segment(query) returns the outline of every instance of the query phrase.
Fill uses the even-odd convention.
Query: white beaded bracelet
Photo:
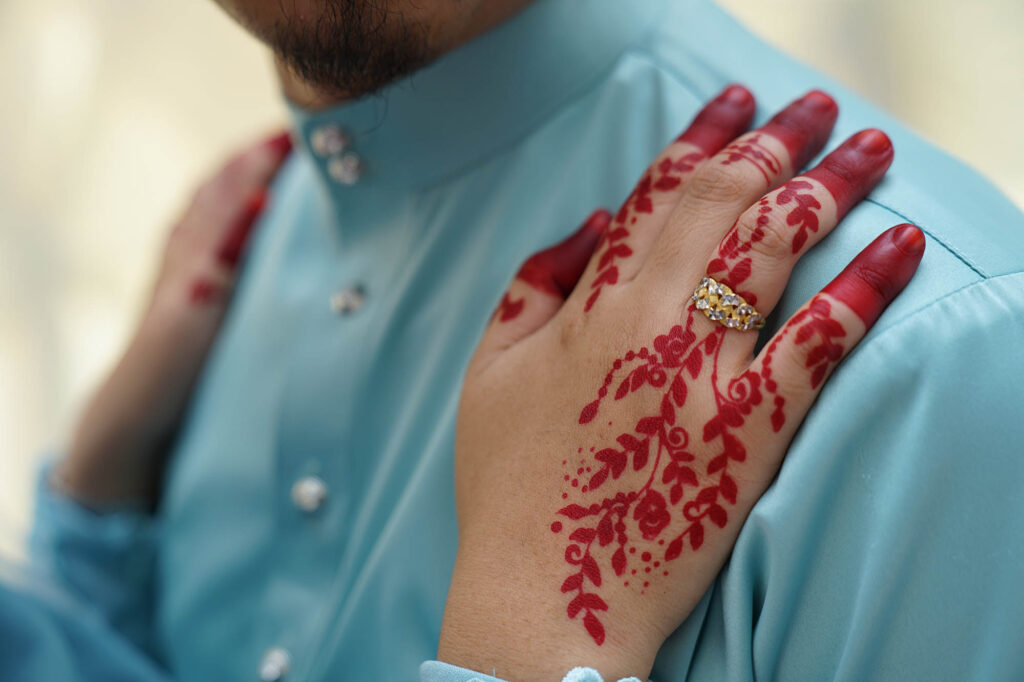
[[[594,669],[587,667],[576,667],[569,671],[561,682],[605,682],[599,672]],[[636,677],[629,677],[627,678],[622,678],[617,682],[642,682]]]

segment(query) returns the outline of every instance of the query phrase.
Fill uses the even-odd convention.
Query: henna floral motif
[[[669,576],[669,564],[687,551],[698,551],[713,530],[726,528],[741,496],[737,473],[749,455],[742,428],[756,415],[769,422],[775,433],[787,426],[786,396],[773,375],[773,359],[785,338],[802,351],[810,389],[817,389],[843,356],[846,331],[834,316],[830,296],[846,303],[869,327],[913,271],[923,250],[923,237],[918,229],[904,226],[898,237],[878,239],[774,336],[757,366],[727,380],[719,378],[720,354],[727,329],[720,327],[698,334],[698,312],[690,306],[684,323],[675,325],[646,346],[630,351],[614,361],[595,399],[582,408],[578,421],[581,426],[596,424],[608,401],[641,400],[652,407],[614,436],[602,437],[585,453],[581,446],[572,462],[563,459],[565,490],[551,530],[557,534],[569,526],[564,558],[570,569],[560,588],[568,596],[567,617],[580,620],[593,641],[600,646],[606,638],[603,613],[614,607],[600,593],[611,580],[644,592],[658,573]],[[753,305],[757,297],[739,287],[753,274],[751,251],[765,236],[774,210],[786,211],[785,221],[792,229],[791,251],[797,255],[820,227],[818,211],[822,208],[813,183],[798,177],[758,203],[756,223],[743,240],[736,223],[722,242],[706,273],[727,283]],[[839,217],[878,180],[892,155],[888,141],[874,133],[863,133],[853,140],[874,157],[862,163],[846,145],[831,155],[834,165],[850,166],[852,158],[859,163],[858,182],[843,184],[813,170],[807,174],[822,183],[835,199]],[[623,243],[638,213],[653,211],[650,195],[663,178],[647,174],[616,217],[617,235],[609,234],[587,309],[594,303],[603,285],[616,283],[619,274],[614,261],[632,253]],[[780,160],[753,134],[725,148],[723,164],[753,163],[769,183],[782,170]],[[858,273],[868,268],[863,262],[895,262],[900,270],[879,299],[876,288],[866,297]],[[702,422],[684,424],[681,415],[692,390],[713,395],[715,412]],[[904,255],[893,261],[892,250],[901,249]]]
[[[750,370],[731,380],[722,391],[718,378],[719,354],[726,329],[718,328],[698,339],[692,328],[696,313],[691,308],[685,326],[678,324],[652,342],[653,351],[644,346],[615,361],[595,399],[581,410],[579,424],[593,423],[614,384],[614,402],[646,390],[660,393],[657,410],[639,419],[630,430],[619,434],[613,443],[591,449],[592,457],[580,459],[574,473],[563,476],[575,499],[592,498],[590,505],[571,502],[558,510],[557,515],[577,524],[569,535],[564,559],[574,569],[562,582],[561,592],[574,594],[566,609],[570,620],[583,613],[583,626],[598,645],[604,641],[605,631],[598,613],[610,607],[597,593],[606,580],[601,567],[619,577],[641,574],[643,590],[648,587],[651,573],[677,558],[686,549],[699,550],[710,527],[724,528],[729,518],[728,507],[736,504],[740,490],[730,468],[745,461],[749,451],[737,432],[756,409],[771,404],[771,423],[776,433],[785,425],[784,399],[771,375],[771,356],[781,339],[794,332],[796,344],[808,344],[807,363],[812,388],[819,386],[829,367],[840,360],[844,348],[833,340],[846,334],[841,325],[830,317],[830,303],[819,295],[803,312],[793,318],[771,345],[760,373]],[[691,384],[708,373],[717,411],[703,425],[699,438],[714,454],[698,469],[689,431],[678,423],[678,411],[685,405]],[[609,482],[618,480],[629,469],[648,472],[639,488],[607,494],[602,490]],[[629,541],[634,531],[645,541],[657,543],[656,551],[643,551],[636,562],[637,546]],[[674,517],[681,514],[686,524],[679,532],[664,536]],[[552,525],[553,532],[562,532],[561,520]]]
[[[747,447],[738,432],[756,409],[769,409],[772,428],[778,433],[785,424],[785,399],[772,375],[772,357],[781,340],[792,333],[796,344],[808,346],[806,363],[813,389],[822,382],[830,366],[840,360],[844,347],[834,340],[845,335],[843,327],[831,317],[830,303],[820,295],[803,311],[793,318],[769,346],[759,372],[750,369],[721,387],[717,370],[725,328],[716,328],[699,339],[694,329],[695,310],[690,308],[685,325],[676,325],[652,341],[651,346],[630,351],[614,362],[595,398],[580,411],[579,424],[594,422],[610,392],[617,402],[640,392],[660,394],[657,410],[641,418],[611,443],[593,447],[564,478],[569,487],[562,499],[594,500],[586,505],[571,500],[556,513],[577,525],[569,535],[564,559],[574,570],[562,581],[561,592],[573,595],[566,609],[570,620],[582,615],[583,626],[598,645],[605,641],[605,630],[599,613],[610,608],[598,593],[609,570],[628,587],[632,578],[645,591],[655,570],[668,576],[667,564],[680,556],[686,547],[695,552],[703,545],[708,529],[727,526],[730,506],[736,505],[740,490],[731,469],[747,459]],[[748,240],[741,242],[734,226],[709,267],[709,274],[725,271],[733,288],[751,275],[751,258],[746,255],[762,234],[773,208],[768,197],[760,201],[758,221]],[[691,449],[691,433],[677,421],[692,386],[702,377],[709,377],[716,411],[703,425],[699,434],[703,449],[712,448],[710,457],[700,464]],[[814,188],[809,182],[795,180],[775,196],[776,206],[792,204],[786,222],[799,226],[798,235],[818,230],[817,200],[805,191]],[[650,210],[649,194],[655,181],[645,178],[615,219],[622,230],[632,211]],[[648,473],[639,487],[606,495],[604,487],[619,479],[629,469]],[[686,522],[680,530],[665,534],[679,514]],[[638,553],[635,536],[655,547]],[[743,146],[735,160],[754,153]],[[561,521],[552,524],[552,532],[562,532]],[[756,299],[750,292],[741,293],[749,302]],[[605,253],[613,252],[615,239]]]
[[[668,156],[646,172],[617,213],[613,222],[598,248],[601,252],[595,277],[590,284],[592,292],[585,303],[584,310],[589,311],[596,302],[604,286],[617,284],[619,277],[618,262],[632,255],[633,251],[626,242],[631,233],[631,226],[636,223],[638,214],[651,214],[654,207],[651,193],[672,191],[680,185],[686,175],[693,172],[698,164],[707,157],[703,152],[694,151],[675,158]]]
[[[726,166],[743,161],[750,163],[755,166],[764,177],[766,182],[770,185],[773,178],[778,176],[781,171],[782,164],[777,155],[761,143],[762,134],[756,133],[738,140],[726,147],[721,153],[726,156],[721,163]]]
[[[808,231],[817,233],[819,226],[819,220],[815,209],[822,209],[821,204],[813,193],[814,185],[804,180],[792,180],[777,194],[776,203],[780,207],[793,201],[796,205],[787,215],[787,225],[799,227],[793,237],[792,250],[794,254],[798,253],[808,239]]]
[[[740,221],[733,225],[718,247],[718,256],[708,263],[707,274],[726,283],[753,306],[758,298],[751,292],[743,290],[738,286],[748,278],[752,271],[752,258],[745,256],[756,244],[764,239],[771,215],[776,206],[789,208],[785,220],[787,225],[797,228],[794,234],[791,247],[794,254],[799,252],[808,239],[808,232],[816,233],[819,228],[819,217],[815,210],[823,208],[814,193],[815,186],[806,180],[794,179],[785,184],[774,196],[774,207],[770,195],[759,200],[756,221],[746,240],[741,242],[738,226]]]

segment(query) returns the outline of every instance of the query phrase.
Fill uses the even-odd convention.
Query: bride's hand
[[[914,226],[896,226],[879,235],[834,280],[790,318],[755,357],[758,318],[714,284],[699,286],[706,275],[728,286],[765,317],[776,306],[795,263],[879,182],[894,157],[889,139],[877,129],[857,133],[802,176],[792,177],[826,143],[838,114],[834,100],[813,91],[778,114],[764,127],[743,135],[755,111],[752,95],[734,85],[707,106],[688,130],[655,160],[616,216],[599,211],[570,239],[529,259],[509,288],[469,367],[460,405],[456,441],[456,487],[460,542],[441,635],[439,660],[513,679],[556,679],[575,665],[591,665],[607,676],[647,675],[660,646],[697,604],[728,555],[749,511],[775,475],[792,438],[828,376],[910,279],[923,255],[924,235]]]
[[[199,188],[187,210],[170,232],[147,309],[123,356],[84,409],[74,433],[67,457],[55,471],[54,482],[66,493],[84,503],[101,506],[117,503],[153,504],[164,455],[186,407],[194,383],[217,334],[231,298],[238,267],[251,230],[264,205],[268,185],[291,149],[290,137],[283,132],[241,152]]]

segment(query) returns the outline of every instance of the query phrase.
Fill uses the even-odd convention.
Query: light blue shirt
[[[325,113],[295,115],[301,147],[281,172],[253,243],[231,312],[198,387],[169,469],[157,518],[128,513],[91,514],[42,487],[34,539],[34,561],[108,629],[128,638],[177,678],[190,681],[257,680],[263,667],[287,661],[287,680],[410,680],[435,653],[456,545],[452,461],[454,420],[462,373],[491,311],[523,258],[570,233],[595,206],[617,207],[651,158],[728,82],[744,82],[758,94],[760,121],[813,86],[835,94],[842,110],[831,146],[862,127],[882,127],[896,143],[896,161],[883,185],[800,263],[764,339],[883,229],[910,221],[926,231],[928,250],[914,280],[830,381],[794,441],[778,478],[752,511],[728,564],[689,619],[666,643],[652,673],[655,680],[840,679],[1020,679],[1024,674],[1024,493],[1024,414],[1021,407],[1024,355],[1024,217],[991,185],[856,96],[763,44],[703,0],[540,0],[514,19],[385,92]],[[12,679],[81,679],[73,660],[90,654],[80,638],[65,638],[66,656],[22,657],[37,675]],[[0,607],[39,611],[26,627],[48,628],[68,615],[4,590]],[[469,679],[469,672],[427,665],[424,679]],[[337,126],[351,137],[343,152],[326,126]],[[14,629],[25,619],[3,618]]]

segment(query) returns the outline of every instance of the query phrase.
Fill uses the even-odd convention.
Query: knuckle
[[[893,284],[889,275],[867,263],[852,263],[850,274],[872,295],[877,297],[879,301],[888,301],[892,294]]]
[[[762,213],[752,208],[742,216],[737,225],[737,235],[742,243],[749,243],[751,250],[760,255],[771,258],[782,258],[790,254],[791,250],[790,242],[791,238],[790,231],[781,215],[774,211],[766,213]]]
[[[845,156],[828,155],[817,167],[819,173],[832,180],[839,193],[843,192],[862,183],[862,178],[865,170],[862,165],[853,163],[851,159]],[[829,194],[835,194],[837,191],[830,191]]]
[[[571,348],[583,334],[587,324],[586,315],[579,310],[566,308],[562,311],[564,314],[559,315],[559,322],[557,326],[558,340],[561,348],[566,349]]]
[[[772,379],[777,385],[776,394],[786,396],[798,396],[813,391],[815,387],[812,383],[812,377],[815,370],[824,362],[831,364],[830,360],[826,357],[820,357],[823,350],[819,344],[811,343],[802,343],[794,346],[787,352],[780,357],[774,368]]]
[[[751,185],[751,178],[740,165],[726,166],[719,162],[712,161],[703,165],[696,173],[690,182],[689,189],[690,195],[699,201],[713,203],[732,203],[738,201],[749,193]]]
[[[771,379],[777,384],[777,394],[785,396],[799,396],[807,394],[811,389],[809,370],[805,367],[809,351],[801,349],[794,352],[788,362],[783,363],[776,367]]]

